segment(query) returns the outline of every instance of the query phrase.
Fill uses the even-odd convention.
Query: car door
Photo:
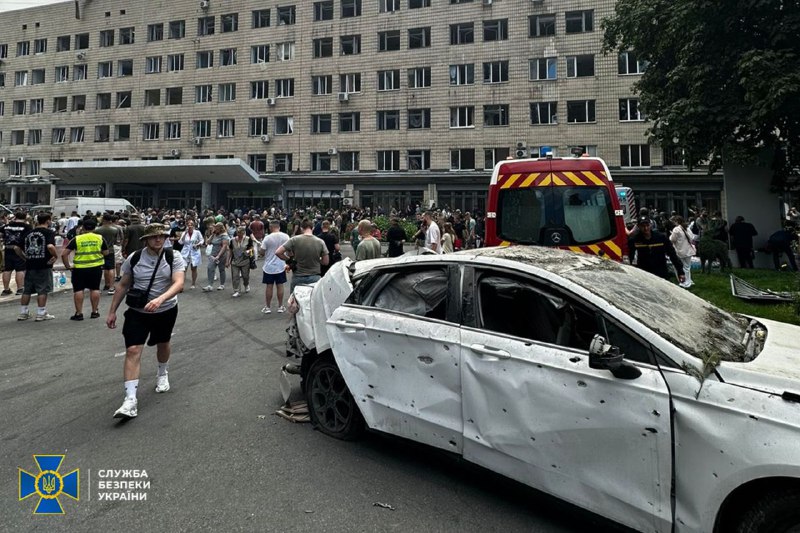
[[[327,322],[326,327],[337,364],[369,427],[455,452],[461,452],[462,433],[460,363],[460,328],[458,322],[459,292],[458,269],[439,262],[431,266],[383,269],[360,286],[353,303],[348,303],[336,309]]]
[[[462,398],[464,422],[464,458],[637,529],[649,531],[670,531],[672,468],[669,390],[656,366],[639,364],[642,375],[632,380],[616,379],[609,371],[589,368],[588,344],[598,328],[597,313],[525,277],[498,270],[472,269],[464,277],[465,318],[462,330]],[[625,349],[648,352],[649,345],[632,346],[628,338]]]

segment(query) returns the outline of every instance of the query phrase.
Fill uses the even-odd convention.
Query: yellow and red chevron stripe
[[[622,251],[615,241],[611,240],[604,241],[594,244],[582,246],[570,246],[565,248],[576,252],[583,253],[592,254],[604,257],[618,261],[622,261]]]
[[[622,261],[622,251],[618,245],[612,240],[608,240],[594,244],[579,246],[561,246],[557,248],[573,251],[577,253],[584,253],[592,255],[596,255],[618,261]],[[509,246],[513,243],[509,241],[502,241],[498,246]]]
[[[566,171],[562,172],[559,171],[555,172],[548,172],[528,173],[499,175],[497,179],[497,184],[500,189],[522,188],[531,187],[549,186],[553,185],[558,186],[606,186],[607,182],[606,176],[604,171],[582,171],[576,172]]]

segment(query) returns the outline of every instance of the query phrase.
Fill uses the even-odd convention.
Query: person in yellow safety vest
[[[75,314],[69,318],[75,321],[83,321],[83,312],[84,290],[90,290],[91,318],[99,318],[100,286],[104,261],[104,256],[108,255],[109,249],[103,238],[94,232],[97,224],[96,219],[92,217],[84,220],[78,235],[67,245],[62,254],[62,258],[65,268],[72,271],[71,279],[73,287],[73,294],[75,309]],[[76,252],[73,261],[74,267],[70,267],[69,260],[70,252]]]

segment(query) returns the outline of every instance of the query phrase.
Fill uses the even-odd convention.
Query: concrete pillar
[[[201,184],[201,210],[212,206],[212,183],[204,181]]]
[[[114,183],[112,182],[105,182],[104,185],[105,193],[105,197],[107,198],[111,198],[115,197]]]
[[[159,203],[159,187],[155,184],[152,189],[153,192],[152,197],[152,207],[158,207]]]
[[[420,207],[424,210],[429,209],[432,202],[437,202],[438,194],[437,188],[435,183],[429,183],[423,193],[423,205]],[[438,208],[442,207],[437,205],[437,209]]]
[[[49,189],[49,199],[47,203],[51,205],[54,205],[54,201],[57,197],[57,188],[56,184],[52,183],[51,182]],[[54,216],[58,216],[55,213]]]
[[[12,185],[11,188],[10,197],[10,201],[9,203],[13,205],[14,204],[18,203],[17,196],[17,186]]]

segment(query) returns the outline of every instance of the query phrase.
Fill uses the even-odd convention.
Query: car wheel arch
[[[742,484],[737,487],[727,495],[718,509],[714,523],[714,533],[720,533],[735,531],[736,526],[743,516],[766,495],[773,494],[789,490],[800,492],[800,479],[796,478],[775,476],[753,479]]]

